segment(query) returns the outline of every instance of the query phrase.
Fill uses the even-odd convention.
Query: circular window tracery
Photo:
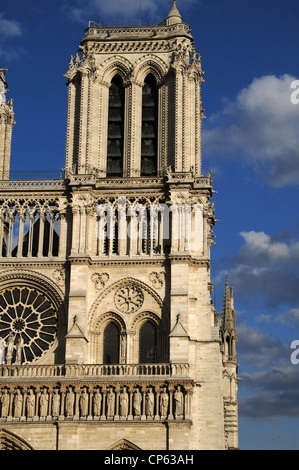
[[[142,291],[139,287],[127,285],[122,287],[116,292],[115,297],[115,305],[121,312],[126,313],[132,313],[140,309],[142,305],[144,300],[144,296]]]
[[[5,360],[6,364],[24,364],[29,363],[43,356],[51,347],[55,341],[57,328],[57,313],[52,301],[43,293],[32,287],[14,287],[7,288],[0,293],[0,339],[4,340],[5,344]]]

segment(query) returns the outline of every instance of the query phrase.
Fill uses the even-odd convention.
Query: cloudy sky
[[[221,312],[226,272],[234,286],[238,330],[240,438],[240,449],[299,449],[299,365],[294,342],[299,341],[299,216],[298,212],[299,168],[299,107],[295,81],[299,79],[298,45],[299,41],[299,0],[177,0],[177,4],[185,22],[191,25],[197,50],[201,55],[206,80],[202,88],[205,117],[203,135],[203,157],[205,174],[212,169],[218,222],[215,227],[216,245],[212,250],[212,275],[215,286],[214,298],[217,310]],[[7,76],[10,92],[7,98],[13,98],[16,122],[13,136],[12,171],[60,170],[64,165],[67,91],[63,75],[67,70],[70,55],[75,54],[89,20],[111,24],[138,20],[140,11],[140,0],[53,0],[49,2],[12,0],[0,6],[0,66],[9,69]],[[142,20],[159,20],[166,17],[173,3],[169,0],[142,0]]]

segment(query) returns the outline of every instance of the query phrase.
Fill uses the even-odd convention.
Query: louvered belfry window
[[[145,79],[142,94],[142,128],[141,151],[141,176],[152,176],[157,174],[157,156],[158,118],[158,89],[155,77],[150,73]]]
[[[117,74],[112,80],[109,92],[108,130],[107,161],[107,177],[116,177],[123,176],[123,159],[124,137],[124,113],[125,91],[122,78]]]

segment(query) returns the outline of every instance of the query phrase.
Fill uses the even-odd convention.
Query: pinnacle
[[[167,18],[167,21],[168,25],[174,25],[172,24],[182,23],[182,18],[180,14],[176,5],[176,0],[173,0],[173,4],[172,9],[171,9]]]

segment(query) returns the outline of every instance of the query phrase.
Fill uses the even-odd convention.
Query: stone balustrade
[[[29,378],[52,377],[112,377],[116,376],[129,377],[143,376],[166,377],[188,377],[189,373],[189,364],[125,364],[105,365],[101,364],[83,365],[76,364],[58,365],[38,365],[30,364],[28,365],[0,365],[0,378]]]

